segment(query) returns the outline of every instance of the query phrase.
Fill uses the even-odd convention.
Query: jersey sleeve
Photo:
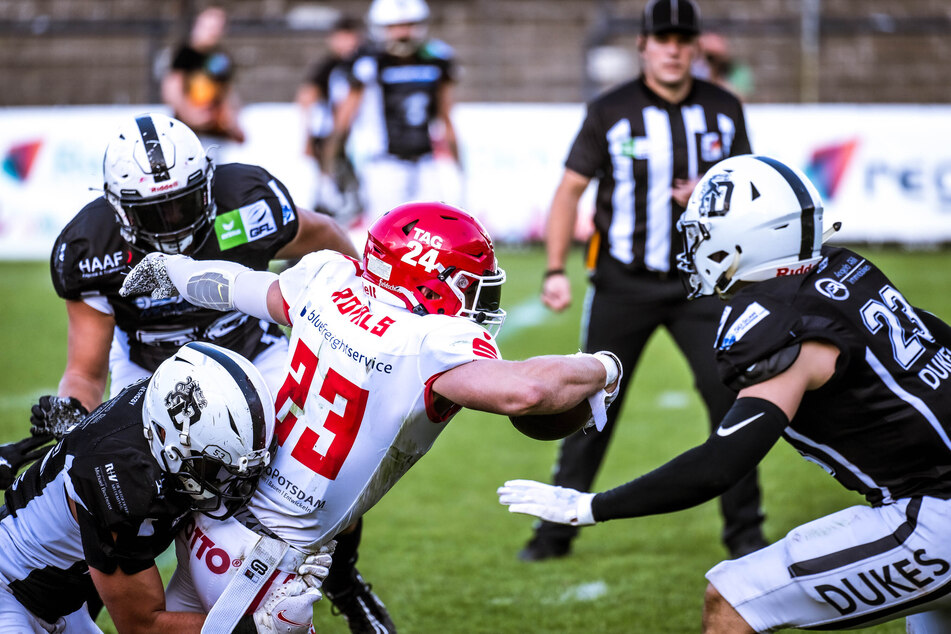
[[[424,319],[440,320],[440,325],[432,329],[423,341],[420,357],[420,377],[424,383],[434,376],[465,363],[479,359],[502,359],[501,354],[493,337],[482,327],[464,318],[433,315]]]
[[[156,514],[153,506],[156,487],[154,466],[146,462],[146,456],[127,451],[109,455],[97,454],[75,457],[68,473],[76,501],[77,515],[86,561],[92,567],[110,574],[120,567],[128,575],[150,568],[155,558],[167,545],[166,540],[156,538],[156,527],[150,517]]]
[[[347,257],[333,251],[325,250],[311,253],[305,256],[294,266],[282,272],[279,277],[279,286],[283,299],[286,315],[292,326],[298,318],[306,314],[306,296],[308,286],[314,279],[325,265]]]
[[[596,104],[592,104],[588,108],[586,116],[581,128],[572,145],[565,163],[565,167],[586,177],[593,178],[597,176],[605,156],[608,156],[605,136]]]
[[[131,250],[120,234],[114,212],[104,199],[98,198],[87,205],[65,226],[55,240],[50,257],[50,273],[54,289],[59,297],[69,300],[79,300],[90,296],[105,295],[117,292],[132,257]]]
[[[234,250],[236,257],[243,252],[254,252],[270,260],[286,245],[296,238],[299,228],[297,209],[292,197],[285,185],[262,167],[235,163],[216,167],[213,191],[217,208],[213,236],[223,259],[233,259],[228,252]]]
[[[767,379],[781,372],[793,362],[798,354],[798,345],[807,340],[827,340],[841,349],[840,362],[848,362],[848,345],[840,328],[832,317],[808,310],[808,302],[796,295],[785,298],[781,295],[754,294],[740,292],[724,310],[715,342],[718,371],[723,382],[729,387],[736,390]]]
[[[420,50],[420,56],[425,60],[434,60],[438,62],[442,74],[441,81],[457,82],[458,78],[458,65],[456,61],[455,52],[451,46],[442,40],[434,39],[426,42]]]

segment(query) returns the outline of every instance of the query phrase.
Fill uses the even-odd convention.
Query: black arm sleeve
[[[597,494],[592,501],[593,517],[598,521],[665,513],[690,508],[720,495],[757,465],[781,436],[789,421],[781,409],[770,401],[757,398],[739,398],[732,406],[717,429],[705,443],[686,452],[647,474],[609,491]]]

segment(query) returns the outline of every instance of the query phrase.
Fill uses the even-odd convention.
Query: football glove
[[[509,512],[531,515],[547,521],[574,526],[586,526],[595,524],[590,503],[595,494],[583,493],[573,489],[554,486],[530,480],[510,480],[497,490],[501,504],[509,506]]]
[[[185,257],[183,256],[166,256],[165,254],[152,252],[146,255],[127,275],[119,291],[121,297],[135,296],[149,293],[153,299],[161,299],[174,297],[180,294],[167,273],[167,257]]]
[[[307,634],[311,629],[313,618],[314,604],[322,598],[321,590],[309,586],[300,579],[295,579],[274,590],[260,608],[252,614],[258,634]]]
[[[0,489],[7,489],[13,484],[20,469],[28,464],[44,455],[53,445],[45,445],[50,441],[55,439],[49,434],[30,435],[31,436],[17,442],[0,445]]]
[[[332,563],[332,555],[336,546],[336,541],[332,540],[320,548],[318,552],[307,556],[297,569],[297,573],[302,581],[309,587],[317,589],[321,588],[323,582],[329,574],[329,570]]]
[[[52,395],[41,396],[37,403],[32,406],[30,419],[31,427],[30,431],[32,435],[44,435],[48,434],[57,439],[61,439],[78,423],[89,413],[77,398],[71,397],[60,397]]]

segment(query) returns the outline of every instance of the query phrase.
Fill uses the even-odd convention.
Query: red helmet
[[[459,209],[442,203],[415,202],[399,206],[383,215],[370,226],[364,254],[363,278],[399,299],[409,309],[418,314],[442,314],[465,317],[498,331],[506,315],[499,307],[501,287],[505,280],[505,272],[498,267],[491,239],[476,219]]]

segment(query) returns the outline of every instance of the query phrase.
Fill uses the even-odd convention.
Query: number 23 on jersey
[[[276,432],[279,444],[283,447],[305,407],[308,397],[324,399],[331,407],[339,395],[346,403],[342,415],[329,409],[323,426],[319,431],[307,425],[291,450],[291,456],[316,473],[331,480],[335,479],[352,448],[364,416],[369,393],[330,368],[324,378],[317,374],[318,358],[303,341],[298,340],[291,362],[291,369],[276,398],[275,407],[277,414]],[[333,437],[323,455],[315,448],[322,433],[331,433]],[[318,389],[313,385],[315,378],[321,381]]]

